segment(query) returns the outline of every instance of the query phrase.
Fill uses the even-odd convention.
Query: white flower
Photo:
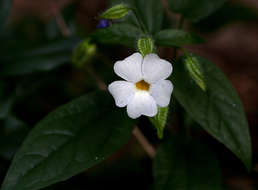
[[[108,87],[109,92],[111,93],[115,100],[116,105],[119,107],[123,107],[127,106],[127,112],[129,116],[134,119],[144,115],[151,117],[155,116],[157,113],[157,106],[164,107],[168,106],[170,101],[171,94],[173,90],[173,86],[170,81],[165,79],[169,77],[172,72],[172,66],[167,60],[161,59],[155,54],[148,54],[143,58],[140,53],[134,53],[134,54],[121,61],[117,61],[114,66],[115,73],[126,81],[116,81],[110,84]]]

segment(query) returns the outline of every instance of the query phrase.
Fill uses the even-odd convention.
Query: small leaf
[[[129,120],[125,112],[119,109],[115,108],[112,97],[107,92],[96,92],[81,97],[67,104],[62,106],[50,114],[36,125],[32,130],[15,156],[13,161],[2,186],[1,190],[37,190],[58,182],[65,180],[97,164],[106,159],[112,154],[121,148],[130,138],[134,124],[133,120]]]
[[[144,35],[143,34],[137,27],[129,24],[115,24],[105,29],[99,29],[94,33],[90,36],[97,41],[102,43],[113,44],[119,44],[134,48],[135,46],[136,48],[137,40],[138,38]]]
[[[159,106],[157,115],[151,118],[150,116],[149,118],[151,122],[157,130],[157,135],[159,139],[162,139],[164,135],[163,135],[167,120],[168,112],[168,107],[160,108]]]
[[[155,42],[159,45],[163,46],[172,47],[179,46],[179,47],[187,45],[202,43],[204,42],[204,40],[198,36],[184,31],[183,30],[169,29],[165,29],[167,30],[163,30],[157,33],[154,38],[155,38]]]
[[[202,143],[191,140],[188,142],[182,142],[186,139],[182,138],[169,137],[171,138],[160,146],[156,154],[153,164],[154,186],[154,190],[166,190],[170,189],[177,190],[221,190],[222,184],[221,174],[218,161],[215,154],[207,147]]]
[[[199,1],[193,0],[168,0],[168,5],[170,10],[177,13],[181,14],[186,18],[194,22],[196,22],[206,17],[207,17],[213,13],[217,10],[222,7],[222,5],[227,1],[225,0],[197,0]]]
[[[142,55],[144,58],[144,56],[153,52],[153,42],[151,38],[146,37],[138,39],[137,45],[138,49]]]
[[[197,59],[194,57],[188,54],[187,54],[185,59],[184,60],[185,65],[191,77],[196,83],[203,91],[206,91],[206,86],[202,70],[199,64]]]
[[[205,77],[206,87],[206,92],[205,92],[199,88],[189,75],[184,65],[181,61],[174,63],[174,71],[172,77],[173,83],[175,87],[173,92],[176,98],[191,117],[193,119],[198,123],[209,133],[232,151],[237,157],[241,159],[247,168],[250,169],[251,167],[252,154],[251,149],[251,143],[248,125],[241,101],[234,89],[226,77],[215,65],[203,58],[195,56],[195,58],[203,69],[203,73]]]
[[[119,4],[117,5],[116,5],[110,8],[100,15],[100,18],[103,19],[118,19],[122,18],[127,15],[130,10],[130,9],[127,5],[123,4]]]

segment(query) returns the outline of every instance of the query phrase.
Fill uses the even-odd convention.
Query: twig
[[[56,21],[59,27],[60,31],[61,31],[63,36],[68,37],[72,34],[69,28],[65,22],[63,17],[62,16],[59,11],[55,14]]]
[[[89,64],[88,64],[86,69],[85,69],[88,74],[95,80],[99,89],[103,90],[107,90],[107,86],[101,78],[97,75]]]
[[[149,143],[147,139],[142,133],[137,126],[136,126],[133,131],[133,134],[138,141],[140,145],[141,145],[148,155],[149,157],[153,159],[155,156],[156,151],[154,147]]]

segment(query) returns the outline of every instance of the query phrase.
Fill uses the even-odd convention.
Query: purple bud
[[[111,25],[111,21],[106,19],[101,19],[98,24],[97,27],[98,28],[106,28],[110,26]]]

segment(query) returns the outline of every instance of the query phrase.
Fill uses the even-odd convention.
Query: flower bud
[[[110,26],[111,25],[111,21],[106,19],[101,19],[98,24],[97,27],[98,28],[106,28]]]
[[[122,18],[127,15],[130,10],[130,9],[127,5],[123,4],[119,4],[117,5],[116,5],[110,8],[100,15],[99,18],[104,19],[118,19]]]
[[[144,38],[139,38],[137,44],[137,46],[139,51],[142,55],[144,58],[144,56],[153,52],[153,42],[151,38],[147,37],[142,37]]]
[[[73,53],[72,60],[73,63],[78,67],[82,67],[85,63],[86,62],[90,60],[96,53],[96,45],[89,42],[89,40],[85,40],[85,41],[79,44],[76,48]]]

